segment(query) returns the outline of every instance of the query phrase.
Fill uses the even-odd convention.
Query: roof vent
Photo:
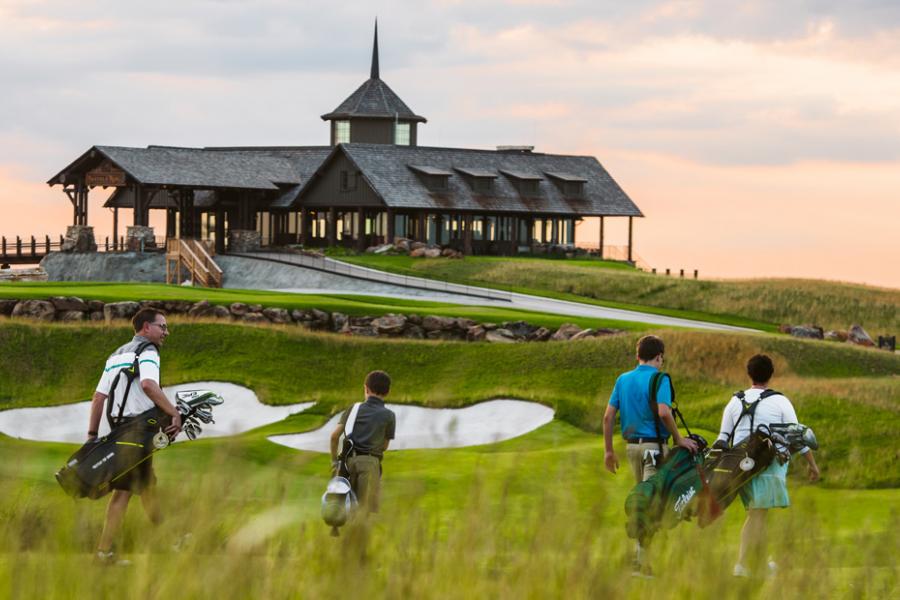
[[[518,154],[530,153],[534,150],[534,146],[530,145],[499,145],[495,148],[498,152],[511,153],[520,153]]]

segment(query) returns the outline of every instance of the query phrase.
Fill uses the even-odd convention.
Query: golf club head
[[[802,436],[802,440],[803,444],[813,450],[818,450],[819,446],[815,435],[812,429],[807,427]]]
[[[182,401],[190,407],[194,408],[204,404],[211,406],[216,406],[221,404],[225,401],[220,395],[208,390],[186,390],[184,391],[176,392],[176,399]]]

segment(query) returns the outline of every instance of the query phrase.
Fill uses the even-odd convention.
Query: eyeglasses
[[[167,324],[151,323],[151,325],[154,325],[158,327],[163,331],[166,332],[168,332],[168,328]]]

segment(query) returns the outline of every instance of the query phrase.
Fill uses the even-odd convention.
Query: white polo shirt
[[[760,401],[755,410],[753,421],[754,429],[762,424],[767,425],[774,423],[799,423],[798,419],[794,408],[788,398],[780,394],[775,394]],[[732,396],[724,411],[718,440],[727,441],[730,433],[740,417],[742,409],[742,403],[736,396]],[[735,431],[732,442],[735,446],[751,434],[751,418],[749,414],[741,419]],[[744,391],[745,401],[749,403],[757,400],[764,390],[756,388],[751,388]],[[805,447],[798,453],[802,454],[808,452],[809,448]]]
[[[149,398],[141,387],[140,382],[146,380],[151,380],[159,384],[160,380],[160,355],[154,346],[147,346],[140,355],[138,362],[139,377],[135,378],[128,395],[123,413],[124,417],[136,416],[154,407],[154,402]],[[135,359],[135,352],[140,344],[148,340],[140,336],[136,336],[133,340],[119,348],[107,359],[104,371],[95,390],[109,397],[112,384],[119,372],[132,367]],[[123,374],[119,379],[111,413],[114,417],[118,416],[127,383],[127,377]]]

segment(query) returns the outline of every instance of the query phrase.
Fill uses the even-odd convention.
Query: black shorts
[[[144,490],[152,488],[156,485],[156,477],[152,465],[152,455],[141,462],[135,467],[111,483],[111,488],[115,490],[128,491],[134,494],[140,495]]]

